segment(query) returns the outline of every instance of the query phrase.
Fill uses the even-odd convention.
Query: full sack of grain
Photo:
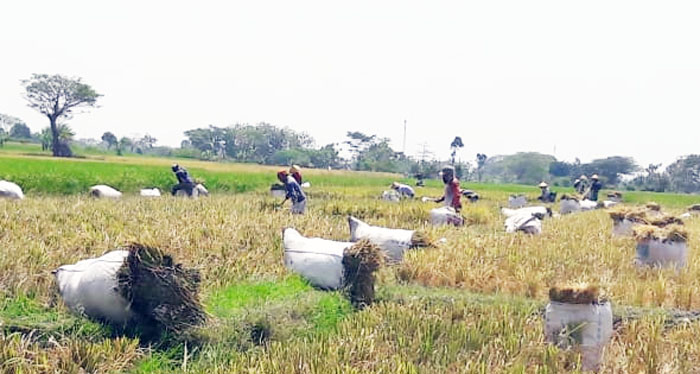
[[[442,207],[433,209],[430,211],[431,223],[436,226],[443,225],[447,225],[462,226],[464,223],[464,218],[451,207],[442,206]]]
[[[688,234],[681,225],[672,225],[661,228],[656,226],[646,225],[639,225],[634,228],[634,235],[637,242],[637,248],[635,262],[640,265],[659,266],[670,266],[678,268],[686,266],[687,260],[687,248]]]
[[[630,208],[620,207],[608,212],[613,222],[613,234],[619,236],[632,236],[635,225],[649,225],[661,228],[671,225],[683,225],[683,222],[680,218],[665,214],[645,208]]]
[[[571,195],[565,194],[561,196],[560,205],[560,214],[564,215],[565,214],[575,213],[580,211],[581,209],[578,198]]]
[[[382,196],[382,200],[392,202],[399,202],[401,198],[401,197],[398,192],[397,192],[393,190],[386,190],[388,191],[383,191]]]
[[[501,211],[503,215],[507,217],[511,217],[516,215],[527,214],[538,214],[542,216],[542,218],[547,217],[552,217],[552,212],[550,208],[543,206],[533,206],[531,207],[527,207],[516,209],[502,208]]]
[[[521,207],[515,214],[509,216],[505,221],[505,229],[507,233],[523,232],[529,234],[537,235],[541,234],[542,228],[542,223],[541,221],[544,216],[540,213],[533,213]]]
[[[288,228],[283,231],[284,258],[285,266],[289,269],[300,274],[316,287],[328,290],[344,289],[354,306],[361,308],[374,302],[374,274],[384,262],[384,256],[380,248],[366,240],[355,243],[349,242],[340,242],[318,238],[305,238],[296,230]]]
[[[157,188],[152,188],[148,189],[141,189],[140,192],[140,196],[145,197],[160,197],[161,195],[161,193],[159,189]]]
[[[15,183],[4,180],[0,180],[0,198],[3,198],[19,200],[24,199],[24,195],[22,189]]]
[[[186,269],[179,264],[175,264],[173,258],[157,249],[137,244],[132,244],[123,249],[110,252],[98,258],[83,260],[71,265],[63,265],[54,272],[60,295],[69,309],[76,313],[95,319],[118,325],[135,325],[143,328],[143,331],[156,332],[168,331],[179,333],[192,326],[200,324],[204,321],[205,315],[198,296],[200,276],[196,270]]]
[[[509,207],[515,209],[523,207],[527,204],[527,200],[525,196],[523,195],[510,195],[508,199],[508,201]]]
[[[550,290],[550,302],[545,309],[545,324],[544,328],[546,339],[551,343],[555,344],[561,348],[574,348],[580,350],[582,357],[582,365],[584,370],[597,370],[602,360],[604,349],[609,342],[612,335],[612,310],[610,302],[598,300],[597,288],[575,287],[554,288]]]
[[[106,198],[117,199],[123,196],[121,192],[109,186],[105,185],[95,185],[90,188],[89,191],[90,196],[97,198]]]
[[[426,235],[419,231],[400,229],[394,229],[375,226],[372,226],[354,217],[350,216],[348,220],[351,235],[350,242],[356,242],[365,239],[378,246],[385,254],[388,261],[396,263],[401,261],[406,250],[413,248],[426,247],[431,245]]]

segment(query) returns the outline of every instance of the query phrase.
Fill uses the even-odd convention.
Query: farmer
[[[301,172],[301,168],[297,165],[292,165],[289,170],[289,172],[299,185],[301,186],[303,182]]]
[[[284,184],[286,192],[286,196],[282,203],[283,204],[288,200],[292,200],[292,205],[291,212],[294,214],[304,214],[305,210],[306,202],[306,197],[296,179],[285,170],[282,170],[277,173],[278,180]]]
[[[445,206],[452,207],[456,212],[460,212],[462,205],[460,200],[461,196],[461,191],[459,185],[459,180],[455,176],[455,169],[451,166],[444,166],[439,174],[442,178],[445,185],[445,191],[443,197],[433,200],[438,203],[444,202]]]
[[[539,200],[546,203],[550,202],[554,202],[553,194],[552,193],[549,188],[548,184],[546,182],[542,181],[538,186],[541,190],[541,195],[538,197],[538,201]]]
[[[177,178],[178,184],[172,187],[171,191],[173,196],[177,194],[178,191],[183,190],[188,196],[192,196],[195,185],[194,180],[190,176],[186,169],[183,168],[177,164],[172,164],[172,170]]]
[[[597,201],[599,192],[602,188],[603,186],[602,182],[599,181],[599,176],[595,173],[591,178],[592,182],[590,186],[586,195],[587,198],[592,201]]]
[[[391,188],[399,193],[399,195],[403,198],[413,198],[415,195],[415,191],[410,186],[396,182],[391,183]]]
[[[588,187],[588,179],[585,175],[581,175],[579,178],[574,181],[573,186],[579,195],[583,195],[587,189]]]

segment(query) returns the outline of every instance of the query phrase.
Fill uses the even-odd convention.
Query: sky
[[[163,145],[178,146],[185,130],[199,127],[265,122],[310,133],[319,145],[343,141],[347,131],[358,131],[390,138],[395,150],[403,150],[403,123],[407,122],[406,153],[416,156],[424,146],[441,159],[447,159],[452,138],[462,136],[465,146],[458,155],[465,160],[473,160],[477,152],[491,155],[530,151],[552,154],[562,161],[589,160],[613,155],[632,156],[640,164],[673,162],[678,156],[700,152],[698,148],[700,113],[700,2],[694,1],[362,1],[135,1],[25,0],[0,3],[0,112],[21,118],[36,132],[48,125],[48,120],[25,104],[21,82],[37,72],[79,77],[102,94],[98,108],[76,114],[69,122],[79,138],[99,138],[107,130],[120,137],[151,134]]]

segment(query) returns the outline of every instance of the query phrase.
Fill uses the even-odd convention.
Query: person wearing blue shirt
[[[286,192],[286,196],[282,204],[288,200],[292,200],[292,205],[291,212],[294,214],[304,214],[306,205],[306,197],[296,179],[285,170],[282,170],[277,173],[278,180],[284,184]]]
[[[194,180],[190,176],[186,169],[183,168],[177,164],[173,164],[172,169],[178,181],[178,184],[172,187],[171,193],[174,197],[178,191],[183,190],[188,196],[192,196],[195,185]]]

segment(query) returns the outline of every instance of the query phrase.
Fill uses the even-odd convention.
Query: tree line
[[[101,95],[79,78],[71,78],[58,75],[35,74],[21,82],[25,89],[24,96],[30,106],[48,119],[49,125],[38,133],[33,133],[21,119],[5,114],[0,114],[0,147],[10,139],[36,142],[57,157],[72,157],[71,145],[78,143],[85,147],[96,147],[122,155],[126,153],[150,154],[173,157],[188,157],[214,161],[230,161],[277,165],[297,164],[308,167],[400,173],[419,178],[434,178],[442,163],[434,158],[426,145],[417,157],[410,157],[391,148],[389,139],[356,131],[347,131],[345,141],[318,146],[309,134],[266,123],[200,127],[183,132],[186,138],[179,148],[156,146],[157,139],[147,134],[136,138],[116,135],[110,131],[105,132],[99,140],[75,141],[75,134],[67,124],[76,108],[94,108]],[[473,160],[463,161],[458,155],[463,152],[464,144],[460,136],[456,136],[449,144],[450,158],[447,162],[454,165],[458,176],[463,180],[508,183],[535,184],[545,180],[556,186],[570,186],[573,180],[582,175],[598,174],[608,186],[654,191],[700,192],[700,155],[687,155],[662,170],[660,164],[651,164],[645,168],[639,167],[631,157],[615,156],[594,160],[589,163],[558,161],[553,156],[530,152],[490,157],[478,152]]]

